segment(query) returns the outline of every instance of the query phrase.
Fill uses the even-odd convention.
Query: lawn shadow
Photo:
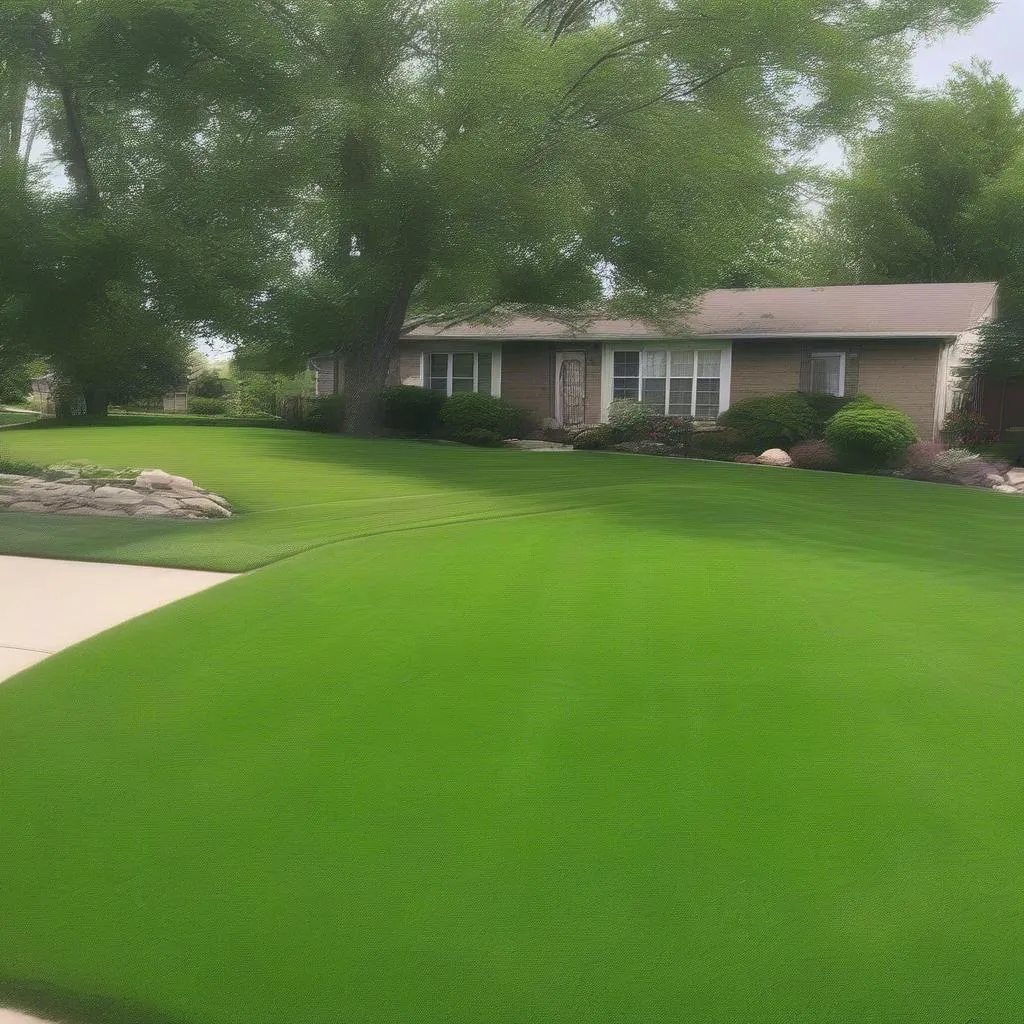
[[[168,1017],[145,1005],[98,996],[81,995],[46,983],[0,979],[0,1006],[66,1024],[196,1024],[196,1020],[179,1017]]]
[[[549,498],[552,510],[575,503],[626,528],[654,530],[677,536],[767,544],[791,551],[868,560],[977,579],[981,575],[993,585],[1018,588],[1024,575],[1024,501],[982,490],[887,478],[597,452],[535,452],[426,445],[410,441],[324,438],[332,444],[288,446],[287,457],[378,473],[386,472],[443,488],[482,492],[499,499]],[[255,443],[279,447],[285,433],[254,439]]]

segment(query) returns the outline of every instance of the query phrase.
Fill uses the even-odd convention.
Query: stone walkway
[[[90,563],[7,556],[0,556],[0,683],[57,652],[133,618],[234,578],[230,574],[101,563]]]

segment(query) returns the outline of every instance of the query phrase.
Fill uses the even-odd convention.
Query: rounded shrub
[[[701,430],[694,433],[688,446],[688,453],[692,458],[733,461],[737,455],[748,453],[748,448],[739,431],[732,428],[719,427],[712,430]]]
[[[829,443],[823,440],[811,440],[794,445],[789,452],[794,468],[823,470],[834,468],[838,465],[837,455]]]
[[[503,439],[514,436],[517,427],[523,420],[524,416],[517,408],[499,398],[488,395],[471,392],[461,392],[453,395],[444,402],[441,411],[441,420],[449,435],[463,434],[471,430],[486,430]]]
[[[195,396],[188,401],[188,411],[193,414],[203,416],[214,416],[225,415],[228,410],[228,402],[222,398]]]
[[[345,404],[343,395],[338,394],[317,397],[304,404],[301,414],[300,429],[316,432],[327,433],[340,433],[343,427]]]
[[[573,448],[580,450],[600,450],[609,448],[623,440],[622,432],[616,427],[611,424],[599,424],[585,429],[576,433],[572,439]]]
[[[630,399],[619,399],[613,401],[609,407],[608,422],[620,432],[622,440],[645,439],[653,420],[660,418],[656,412],[638,401]]]
[[[726,410],[719,418],[719,423],[738,432],[744,446],[761,451],[773,448],[787,449],[794,444],[814,436],[817,417],[813,409],[803,396],[795,393],[753,398],[740,402]]]
[[[446,399],[441,392],[422,387],[402,385],[388,388],[381,393],[383,413],[383,425],[391,430],[414,435],[427,435],[436,431],[441,424],[441,411]]]
[[[447,439],[468,445],[479,447],[501,447],[504,443],[503,437],[494,431],[483,428],[468,428],[468,429],[449,432]]]
[[[814,429],[811,437],[816,439],[821,437],[827,422],[843,408],[855,401],[868,402],[872,400],[866,396],[844,397],[827,394],[821,394],[805,392],[798,392],[799,396],[809,405],[813,412],[815,418]]]
[[[910,418],[896,408],[865,402],[856,402],[848,405],[833,417],[825,427],[824,438],[833,448],[841,461],[854,467],[879,468],[901,460],[910,446],[917,440],[916,430]]]
[[[690,416],[655,416],[648,421],[644,437],[645,441],[656,442],[674,449],[686,449],[689,445],[694,433],[695,426],[694,421]]]

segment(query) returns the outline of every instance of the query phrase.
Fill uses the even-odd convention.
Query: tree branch
[[[97,211],[101,205],[101,198],[86,148],[79,104],[76,93],[70,85],[64,83],[60,89],[61,100],[65,116],[65,126],[67,131],[68,163],[69,174],[84,200],[87,211]]]

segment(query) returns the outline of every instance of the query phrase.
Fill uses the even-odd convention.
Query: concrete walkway
[[[111,564],[0,556],[0,682],[57,652],[123,622],[233,578],[230,574]]]

